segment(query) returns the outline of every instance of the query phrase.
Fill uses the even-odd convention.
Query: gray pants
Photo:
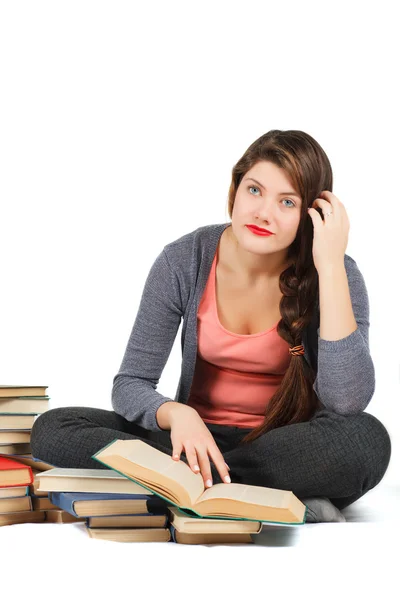
[[[379,483],[387,469],[391,454],[391,442],[388,432],[380,421],[370,413],[344,416],[324,409],[317,411],[309,421],[279,427],[242,446],[238,446],[239,441],[251,430],[232,426],[206,424],[230,469],[231,482],[290,490],[300,499],[321,496],[328,497],[337,508],[342,509],[354,502]],[[172,447],[169,430],[158,432],[148,431],[118,415],[113,411],[88,407],[64,407],[48,410],[37,418],[31,431],[31,447],[33,457],[57,467],[82,468],[107,468],[91,456],[115,439],[142,439],[167,454],[172,455]],[[215,466],[211,461],[213,483],[223,483]],[[188,462],[183,451],[180,459]]]

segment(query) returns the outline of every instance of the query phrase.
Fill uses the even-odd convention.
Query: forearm
[[[335,341],[347,337],[357,329],[357,323],[354,316],[346,271],[344,263],[326,266],[319,274],[320,322],[320,338],[329,341]]]
[[[319,279],[319,303],[320,321],[318,347],[318,372],[313,387],[323,405],[329,410],[342,414],[355,414],[364,411],[374,393],[375,385],[374,367],[368,346],[369,311],[368,296],[364,280],[353,260],[345,260],[343,264],[326,265],[318,271]]]

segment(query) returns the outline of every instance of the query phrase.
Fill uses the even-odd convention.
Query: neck
[[[226,230],[228,246],[230,247],[230,268],[240,277],[250,283],[267,282],[278,279],[280,275],[292,262],[288,260],[286,249],[280,252],[273,253],[266,255],[257,255],[242,248],[233,232],[231,224]]]

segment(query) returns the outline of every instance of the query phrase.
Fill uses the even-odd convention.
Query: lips
[[[273,233],[268,230],[261,228],[260,228],[257,226],[250,224],[245,226],[249,227],[247,228],[253,229],[256,231],[258,231],[265,234],[273,235]]]

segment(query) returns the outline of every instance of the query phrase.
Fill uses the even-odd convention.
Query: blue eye
[[[248,186],[247,190],[254,189],[259,190],[259,188],[255,186]],[[291,202],[294,207],[295,205],[295,204],[291,199],[287,198],[286,198],[282,200],[282,202],[286,200],[287,201]]]
[[[253,186],[248,186],[248,189],[259,189],[257,187]]]
[[[281,201],[285,201],[286,200],[292,203],[293,206],[295,206],[294,202],[290,199],[284,199]]]

